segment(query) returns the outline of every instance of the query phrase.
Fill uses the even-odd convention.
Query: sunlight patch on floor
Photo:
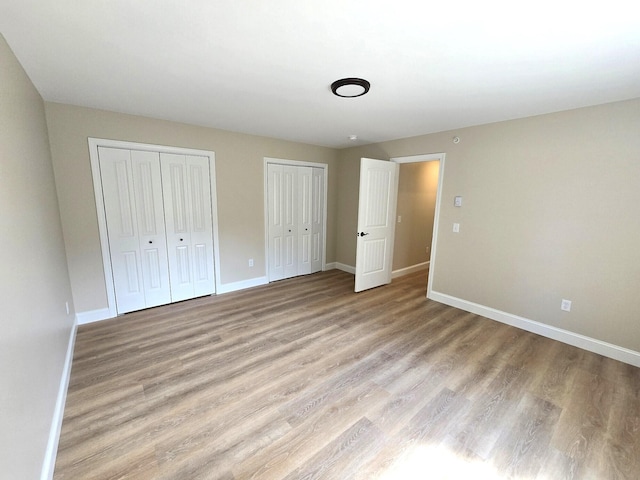
[[[434,480],[458,480],[463,479],[486,480],[500,480],[508,478],[496,471],[490,463],[462,458],[445,447],[424,445],[419,445],[407,451],[380,476],[378,480],[421,480],[425,479]]]

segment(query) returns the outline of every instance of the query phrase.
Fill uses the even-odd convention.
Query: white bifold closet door
[[[116,298],[116,307],[119,314],[172,302],[171,301],[161,182],[160,162],[158,153],[99,147],[100,166],[110,252]]]
[[[312,202],[311,206],[312,210],[311,217],[312,236],[311,241],[311,273],[322,271],[322,259],[324,235],[324,170],[320,168],[313,168]]]
[[[167,243],[171,292],[172,301],[178,301],[214,293],[212,224],[208,158],[196,156],[161,153],[162,180],[167,236]]]
[[[298,248],[297,275],[311,274],[312,270],[311,268],[312,240],[313,186],[313,169],[310,167],[295,167],[297,171],[298,203],[293,208],[297,207]]]
[[[117,313],[119,314],[214,293],[213,246],[209,162],[207,157],[161,154],[157,152],[100,147],[98,151],[111,264],[113,275]]]
[[[322,270],[323,213],[324,173],[321,168],[275,164],[269,163],[267,167],[268,211],[268,246],[269,282],[316,272]]]

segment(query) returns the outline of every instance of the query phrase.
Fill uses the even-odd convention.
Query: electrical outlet
[[[458,223],[454,223],[453,226],[453,232],[455,233],[459,233],[460,229],[460,224]]]
[[[561,307],[560,307],[562,311],[570,312],[572,303],[570,300],[562,299],[561,303]]]
[[[254,258],[253,260],[252,258],[248,260],[248,263],[249,267],[253,267],[254,265]]]

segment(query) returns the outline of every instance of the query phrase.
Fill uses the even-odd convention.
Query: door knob
[[[149,240],[148,243],[151,244],[153,243],[152,240]]]
[[[180,238],[180,241],[183,241],[183,238]]]
[[[369,235],[369,233],[361,232],[360,231],[359,236],[363,237],[364,236]]]

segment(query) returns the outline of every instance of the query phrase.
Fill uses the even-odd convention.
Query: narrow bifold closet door
[[[322,270],[324,210],[324,169],[315,167],[267,163],[267,202],[269,282],[317,272]]]
[[[212,221],[209,162],[207,157],[161,153],[160,157],[166,226],[166,231],[171,297],[173,302],[210,294],[215,292],[213,256]]]
[[[311,247],[311,273],[322,271],[322,260],[324,232],[324,169],[313,167],[312,203],[311,226],[312,230]]]
[[[267,170],[268,180],[268,242],[269,280],[274,281],[295,276],[297,272],[297,252],[298,248],[297,229],[297,222],[295,204],[297,200],[296,167],[276,164],[268,164]]]
[[[298,253],[297,272],[293,275],[303,275],[312,273],[312,251],[313,227],[312,223],[313,207],[313,169],[310,167],[296,167],[298,192],[297,213],[298,245]]]
[[[155,152],[134,151],[123,149],[98,147],[103,194],[114,285],[116,292],[116,307],[119,314],[172,302],[171,298],[162,200],[161,177],[159,154]]]

